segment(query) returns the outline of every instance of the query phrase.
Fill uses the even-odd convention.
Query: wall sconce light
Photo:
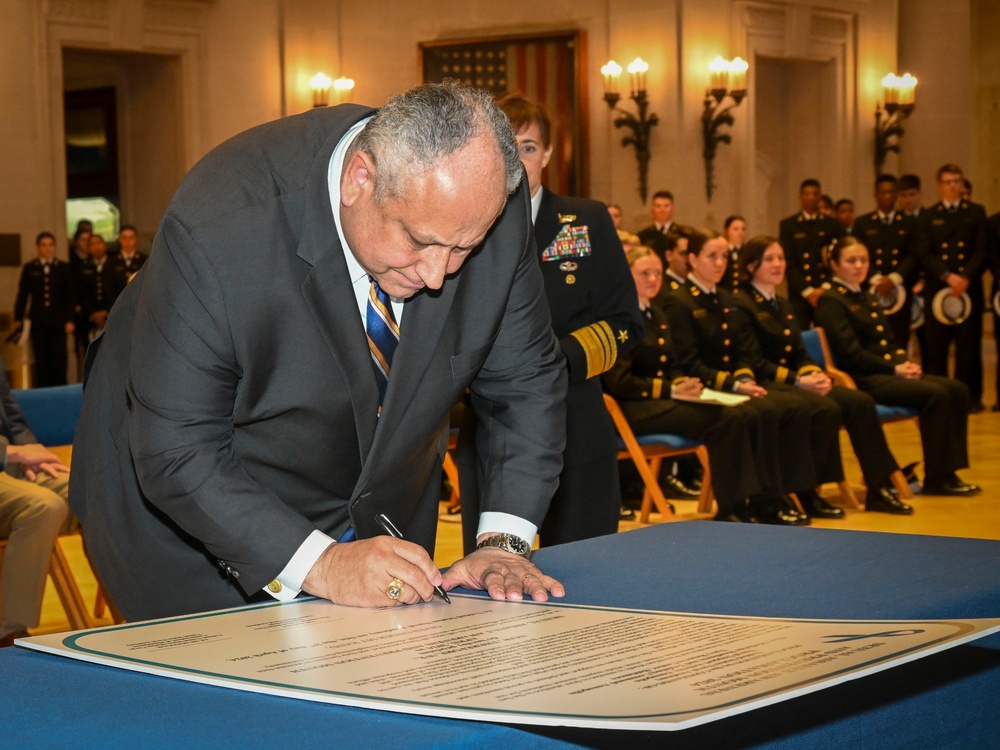
[[[900,77],[891,72],[882,79],[883,93],[883,107],[876,105],[875,154],[874,160],[876,176],[881,173],[884,162],[889,152],[900,153],[900,140],[904,134],[902,123],[909,115],[915,107],[915,87],[918,80],[908,73]]]
[[[336,93],[336,103],[339,104],[352,101],[352,94],[355,83],[353,79],[347,78],[342,76],[332,82],[332,85]]]
[[[627,68],[630,78],[630,97],[635,103],[638,109],[638,117],[616,106],[621,98],[618,89],[622,69],[613,59],[601,68],[605,84],[604,99],[612,111],[620,114],[614,121],[615,128],[627,127],[632,131],[631,135],[622,136],[622,147],[634,147],[638,164],[639,178],[639,191],[642,201],[646,201],[648,189],[648,165],[650,157],[649,136],[651,128],[659,123],[658,116],[654,113],[647,113],[649,104],[646,88],[646,80],[649,64],[637,57]]]
[[[329,94],[331,86],[333,82],[330,77],[321,72],[319,72],[309,80],[313,93],[313,108],[329,106]]]
[[[747,93],[746,84],[748,63],[738,57],[729,62],[718,56],[709,64],[710,82],[706,94],[702,116],[702,123],[704,143],[704,157],[706,173],[706,193],[708,202],[711,202],[714,186],[714,161],[719,143],[731,143],[731,134],[718,132],[722,125],[732,126],[735,121],[730,111],[741,104]],[[727,106],[721,106],[728,95],[732,103]]]

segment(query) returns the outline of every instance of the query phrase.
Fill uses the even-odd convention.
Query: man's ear
[[[345,206],[351,206],[366,192],[374,193],[375,166],[372,157],[365,152],[357,151],[352,154],[344,168],[341,179],[341,203]]]

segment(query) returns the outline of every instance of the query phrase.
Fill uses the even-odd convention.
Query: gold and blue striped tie
[[[369,277],[371,283],[366,315],[366,325],[368,340],[380,396],[379,400],[380,410],[386,392],[393,356],[399,341],[399,329],[394,316],[389,295],[381,289],[373,278]]]

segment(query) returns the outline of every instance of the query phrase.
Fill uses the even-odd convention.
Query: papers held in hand
[[[693,397],[680,394],[671,395],[674,400],[678,400],[728,406],[735,406],[744,403],[750,399],[750,396],[734,393],[728,393],[707,388],[703,388],[699,397]]]

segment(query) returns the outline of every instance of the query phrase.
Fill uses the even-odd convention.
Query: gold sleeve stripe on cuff
[[[587,379],[594,377],[607,371],[614,364],[617,354],[617,348],[616,341],[611,328],[604,320],[598,322],[577,330],[571,334],[579,343],[583,349],[587,363]]]
[[[776,372],[775,378],[776,382],[783,383],[789,382],[789,378],[790,370],[783,366],[778,366]]]
[[[729,373],[724,371],[717,371],[715,378],[715,384],[714,386],[715,390],[721,390],[724,388],[726,379],[729,375]]]
[[[814,372],[821,372],[821,368],[816,365],[810,364],[809,365],[805,365],[798,370],[798,376],[802,376]]]
[[[755,379],[755,376],[752,370],[748,368],[740,368],[734,373],[734,377],[738,379],[742,377],[748,377],[751,379]]]
[[[662,397],[663,386],[664,384],[663,380],[659,378],[654,378],[652,382],[652,399],[661,399]]]

